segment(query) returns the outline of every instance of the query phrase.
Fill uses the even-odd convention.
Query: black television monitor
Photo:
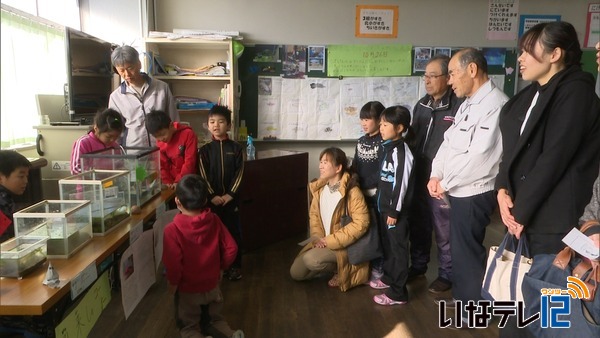
[[[114,73],[112,69],[110,56],[112,51],[112,44],[77,30],[67,27],[65,40],[66,48],[67,72],[67,84],[65,88],[65,93],[71,121],[83,124],[92,124],[95,113],[108,107],[109,98],[112,91]]]

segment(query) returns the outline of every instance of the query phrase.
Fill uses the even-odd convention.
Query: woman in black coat
[[[600,157],[600,100],[594,91],[595,82],[592,75],[581,70],[580,63],[582,53],[574,27],[565,21],[537,24],[524,34],[520,42],[521,53],[518,59],[523,80],[533,82],[517,94],[503,107],[500,118],[504,152],[496,182],[501,217],[509,232],[519,238],[524,231],[527,235],[531,254],[556,253],[563,248],[562,238],[575,226],[591,196],[593,183],[598,174]]]

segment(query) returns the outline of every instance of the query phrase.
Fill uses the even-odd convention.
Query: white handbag
[[[523,297],[521,287],[524,276],[530,269],[533,261],[529,256],[529,252],[525,234],[523,233],[518,241],[516,249],[514,249],[515,237],[508,232],[499,246],[494,246],[490,247],[487,263],[486,273],[483,281],[481,294],[483,298],[492,301],[522,301]],[[513,251],[506,248],[508,241],[512,244]]]

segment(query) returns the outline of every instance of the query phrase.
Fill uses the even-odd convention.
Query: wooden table
[[[103,261],[129,239],[130,228],[142,221],[147,221],[154,217],[156,209],[161,203],[167,202],[174,197],[174,190],[166,190],[143,206],[140,214],[131,216],[128,221],[124,222],[105,236],[96,236],[78,252],[68,259],[50,259],[43,265],[20,280],[12,278],[0,277],[0,315],[42,315],[66,295],[70,293],[71,288],[70,281],[92,263],[99,264]],[[48,265],[49,260],[59,274],[60,279],[68,281],[59,288],[51,288],[42,284],[45,277]]]

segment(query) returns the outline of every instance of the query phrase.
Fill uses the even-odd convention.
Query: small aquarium
[[[125,170],[91,170],[59,180],[60,199],[65,200],[88,200],[91,202],[92,220],[92,229],[94,235],[105,235],[130,216],[131,203],[130,202],[130,178],[129,171]]]
[[[96,170],[127,170],[130,172],[131,191],[131,204],[140,207],[161,192],[160,159],[159,147],[146,148],[136,147],[121,147],[119,148],[109,148],[81,155],[81,166],[83,171]]]
[[[13,238],[0,244],[0,277],[10,277],[21,278],[34,269],[45,262],[47,258],[47,244],[48,236],[32,236],[26,235],[19,237]]]
[[[91,203],[87,200],[74,201],[64,200],[45,200],[21,210],[13,214],[16,237],[28,235],[29,236],[48,236],[47,253],[49,258],[67,258],[80,249],[91,240],[92,234]]]

